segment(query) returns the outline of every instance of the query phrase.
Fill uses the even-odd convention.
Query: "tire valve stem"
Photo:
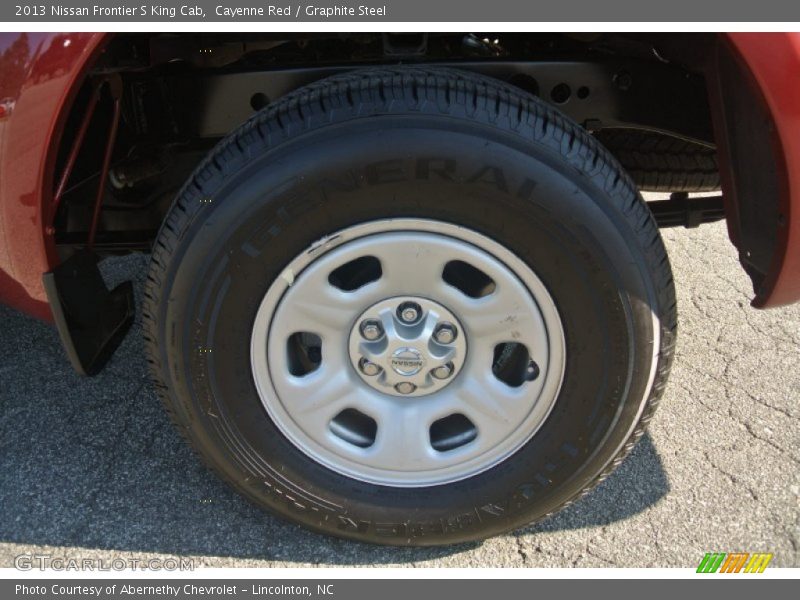
[[[538,364],[531,359],[526,369],[525,376],[525,380],[532,381],[538,378],[540,371]]]

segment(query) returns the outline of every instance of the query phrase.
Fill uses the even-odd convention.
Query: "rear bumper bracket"
[[[714,196],[694,198],[690,198],[686,192],[677,192],[672,194],[668,200],[652,201],[646,203],[653,213],[659,228],[676,227],[696,228],[702,224],[718,221],[725,218],[724,204],[722,196]]]

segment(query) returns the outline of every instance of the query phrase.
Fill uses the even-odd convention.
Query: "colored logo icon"
[[[706,553],[695,572],[699,573],[763,573],[773,557],[773,553]]]

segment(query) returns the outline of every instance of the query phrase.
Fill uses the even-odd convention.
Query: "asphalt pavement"
[[[773,552],[773,566],[800,566],[800,305],[763,312],[750,308],[751,289],[722,223],[693,230],[676,229],[663,231],[675,274],[680,316],[677,355],[667,392],[649,431],[632,454],[611,477],[582,500],[541,524],[481,543],[435,549],[399,549],[376,547],[322,537],[273,518],[231,491],[199,463],[172,428],[147,377],[138,321],[105,371],[92,379],[73,374],[53,327],[0,306],[0,567],[13,566],[14,557],[24,552],[88,558],[193,556],[197,566],[414,566],[419,567],[696,566],[706,551]],[[135,256],[105,262],[103,271],[111,283],[134,277],[140,295],[148,258]]]

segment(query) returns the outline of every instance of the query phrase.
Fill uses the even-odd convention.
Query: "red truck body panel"
[[[43,319],[52,319],[43,288],[42,275],[58,263],[50,226],[53,216],[53,193],[55,164],[64,124],[87,71],[110,38],[110,33],[52,33],[0,34],[0,99],[11,101],[0,116],[0,301]],[[800,33],[725,33],[757,81],[777,127],[785,177],[781,207],[785,220],[780,230],[779,251],[775,254],[762,290],[754,303],[761,308],[800,301]]]
[[[50,33],[0,34],[0,98],[11,98],[13,107],[0,122],[0,301],[43,319],[52,319],[42,283],[42,275],[58,263],[52,236],[47,233],[52,217],[52,195],[56,155],[64,123],[87,69],[104,43],[107,34],[89,33],[64,34]]]

